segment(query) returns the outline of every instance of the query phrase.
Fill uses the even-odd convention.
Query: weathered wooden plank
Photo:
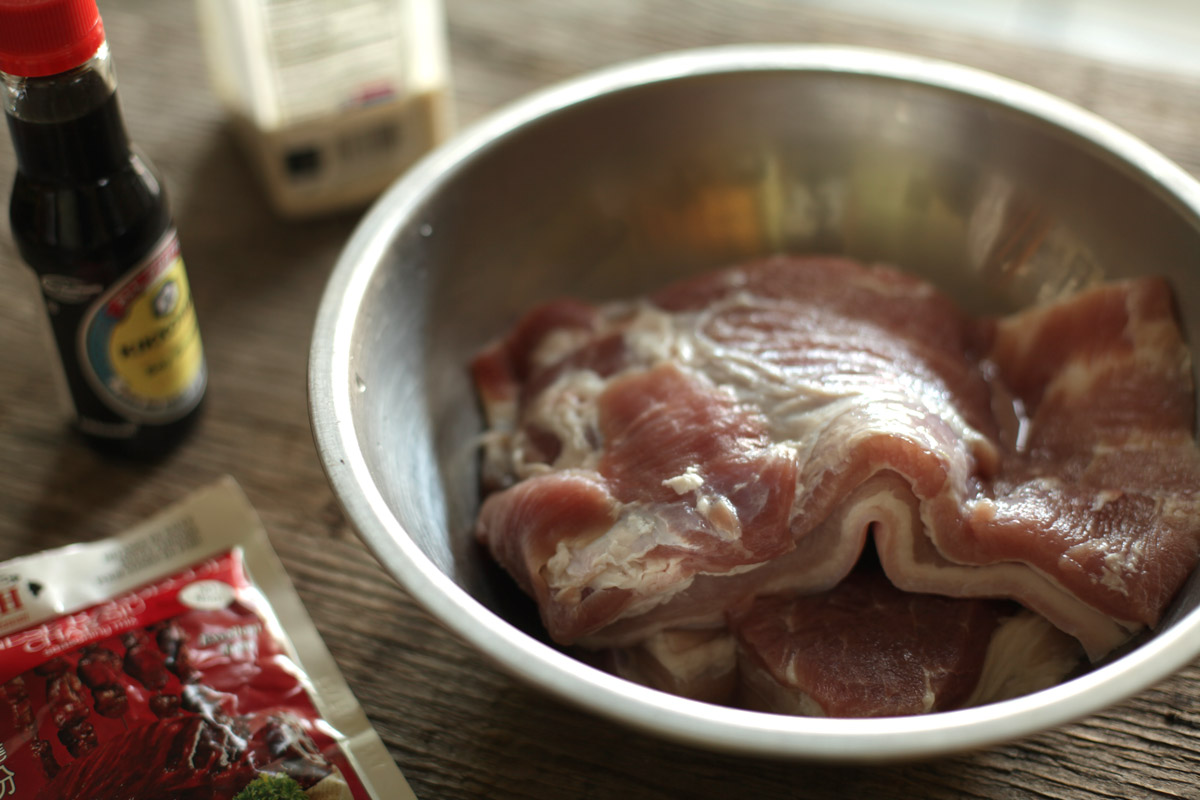
[[[133,136],[160,168],[175,203],[212,369],[212,388],[205,417],[195,438],[163,465],[142,467],[102,461],[61,431],[37,334],[38,310],[24,287],[10,239],[0,235],[0,558],[117,532],[220,474],[231,473],[245,486],[331,651],[421,798],[676,798],[773,797],[988,798],[1200,797],[1193,775],[1200,769],[1200,667],[1193,665],[1160,686],[1094,717],[1006,746],[929,762],[860,768],[764,761],[706,752],[648,737],[564,705],[501,673],[441,628],[386,575],[354,535],[335,505],[313,449],[304,402],[308,337],[325,278],[357,214],[301,225],[276,220],[228,134],[208,87],[190,4],[134,0],[101,0]],[[459,119],[466,123],[532,90],[594,68],[667,50],[748,41],[854,43],[944,58],[1010,76],[1063,96],[1115,121],[1200,175],[1200,93],[1184,79],[1111,67],[1082,59],[815,9],[795,0],[610,0],[447,0]],[[0,146],[0,184],[8,185],[14,167],[10,148]]]

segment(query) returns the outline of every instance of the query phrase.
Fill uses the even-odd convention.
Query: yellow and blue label
[[[102,399],[117,413],[136,422],[166,424],[189,413],[202,398],[207,380],[203,349],[191,291],[175,232],[171,231],[154,254],[106,292],[90,309],[80,330],[80,349],[85,373]]]

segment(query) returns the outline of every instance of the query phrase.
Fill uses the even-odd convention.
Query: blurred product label
[[[441,0],[196,0],[213,90],[228,110],[242,142],[255,164],[275,208],[282,214],[300,216],[362,205],[373,199],[406,168],[445,137],[451,124],[446,47]]]

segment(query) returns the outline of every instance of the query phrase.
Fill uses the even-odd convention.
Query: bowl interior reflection
[[[1200,327],[1200,226],[1195,186],[1148,149],[1084,113],[1038,93],[964,70],[881,54],[778,48],[727,53],[709,61],[667,60],[641,74],[632,68],[535,99],[460,138],[387,194],[358,233],[386,222],[373,262],[338,266],[367,276],[348,336],[345,382],[354,437],[372,484],[396,522],[435,566],[471,596],[532,636],[542,637],[533,610],[479,552],[470,533],[478,505],[477,438],[482,426],[466,365],[475,351],[539,301],[567,294],[599,301],[636,295],[687,275],[775,252],[832,253],[894,264],[933,281],[972,312],[1004,311],[1111,278],[1156,273],[1173,282],[1186,329]],[[1189,585],[1168,618],[1175,623],[1199,604],[1200,587]],[[371,543],[375,524],[355,519]]]

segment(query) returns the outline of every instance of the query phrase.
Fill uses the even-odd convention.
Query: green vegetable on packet
[[[235,796],[233,800],[308,800],[307,795],[296,781],[285,775],[274,775],[262,773]]]

